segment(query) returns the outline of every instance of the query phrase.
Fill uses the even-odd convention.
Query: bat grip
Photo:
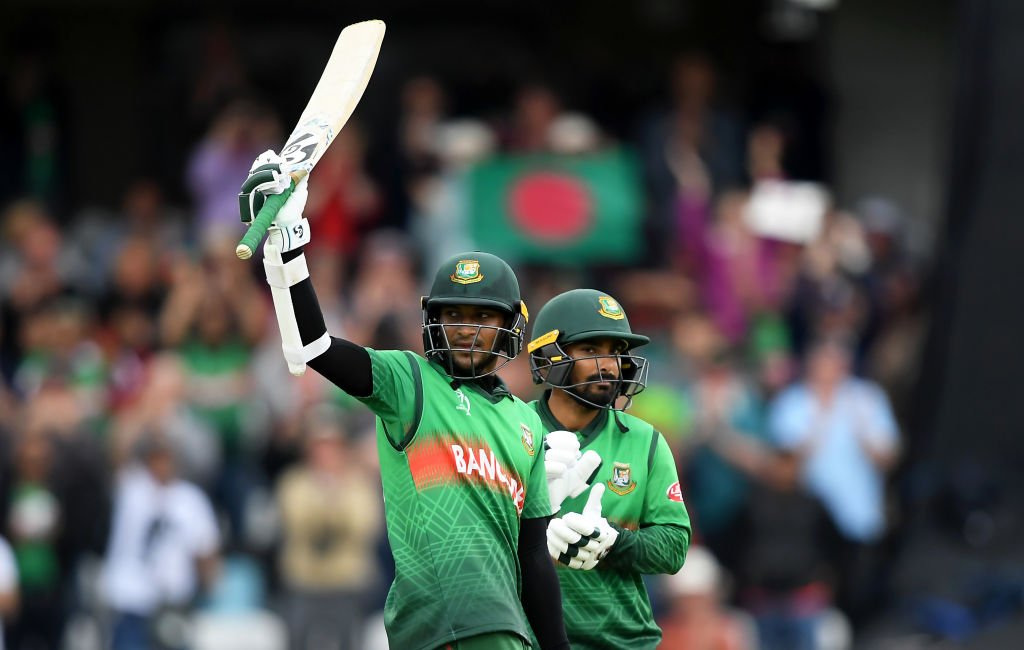
[[[244,260],[251,258],[254,252],[264,238],[266,232],[273,222],[281,208],[291,195],[295,187],[294,180],[290,187],[280,194],[269,195],[258,213],[251,222],[247,231],[240,241],[235,251],[238,258]]]

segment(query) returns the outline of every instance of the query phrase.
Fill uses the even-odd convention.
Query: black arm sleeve
[[[549,517],[522,519],[518,543],[518,553],[522,574],[522,586],[521,601],[530,624],[542,650],[570,650],[564,624],[560,587],[556,569],[547,551],[546,532]]]
[[[346,392],[356,397],[369,397],[372,393],[372,368],[369,355],[365,348],[343,339],[331,337],[331,345],[325,352],[308,362],[309,366]],[[322,337],[326,332],[326,325],[310,277],[289,288],[294,312],[303,346],[308,345]],[[301,249],[283,253],[282,258],[286,263],[302,254]]]

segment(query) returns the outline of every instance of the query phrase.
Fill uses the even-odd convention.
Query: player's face
[[[506,316],[501,311],[492,308],[469,305],[444,306],[440,313],[440,320],[443,325],[449,345],[452,349],[451,358],[457,374],[478,374],[489,369],[497,360],[491,353],[500,328],[506,326]]]
[[[617,356],[625,352],[625,343],[606,338],[599,338],[570,344],[565,347],[565,352],[576,361],[569,377],[569,384],[585,384],[568,389],[592,403],[603,406],[609,406],[616,397],[616,382],[619,378],[621,370]]]

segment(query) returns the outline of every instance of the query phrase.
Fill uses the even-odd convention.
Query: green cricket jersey
[[[492,394],[473,382],[457,385],[440,367],[411,352],[368,350],[372,361],[373,393],[362,401],[377,414],[377,440],[385,502],[387,528],[397,572],[386,601],[385,622],[391,647],[409,650],[435,648],[449,642],[500,630],[530,639],[530,627],[520,601],[521,577],[517,553],[520,518],[536,518],[550,515],[541,445],[535,445],[534,435],[543,428],[536,413],[499,384]]]
[[[558,564],[566,629],[573,649],[606,648],[654,649],[661,640],[661,631],[655,622],[642,574],[676,573],[682,565],[689,545],[691,529],[689,517],[683,502],[674,459],[664,437],[645,421],[625,413],[612,417],[607,410],[601,410],[596,417],[578,436],[583,450],[595,450],[603,460],[593,483],[604,482],[606,487],[601,503],[603,516],[620,531],[617,543],[593,571],[575,570]],[[541,416],[545,432],[565,429],[551,413],[545,398],[529,403]],[[558,515],[582,511],[590,494],[589,489],[577,497],[564,500]]]

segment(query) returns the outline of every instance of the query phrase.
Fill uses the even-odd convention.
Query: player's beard
[[[496,357],[492,354],[488,352],[479,351],[474,353],[460,352],[452,352],[451,355],[453,372],[455,377],[472,377],[482,375],[490,371],[494,364]]]
[[[586,378],[586,383],[568,388],[567,392],[576,398],[580,403],[589,408],[604,408],[612,405],[617,398],[619,391],[615,389],[619,384],[618,377],[600,376],[595,374]],[[597,382],[604,382],[608,385],[604,388]]]
[[[449,352],[454,377],[470,377],[482,375],[490,371],[498,358],[487,349],[482,349],[478,346],[473,352],[467,351],[472,342],[467,342],[462,344],[453,344],[454,351]]]

